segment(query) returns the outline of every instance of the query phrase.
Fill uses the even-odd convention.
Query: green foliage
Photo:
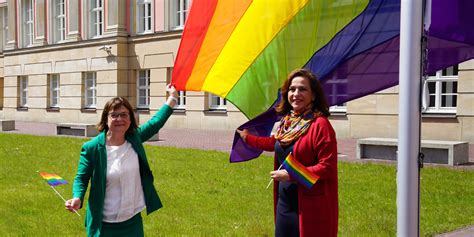
[[[228,154],[220,152],[150,146],[146,146],[148,158],[155,176],[155,184],[164,204],[163,208],[149,216],[144,215],[145,233],[149,236],[273,236],[273,204],[271,188],[265,189],[269,179],[269,172],[272,168],[272,158],[264,157],[248,162],[232,164],[228,163]],[[70,196],[81,145],[86,140],[66,137],[42,137],[0,133],[0,233],[24,236],[84,236],[84,209],[80,210],[81,217],[64,210],[63,202],[36,172],[43,171],[59,174],[71,184],[57,186],[57,189],[67,200]],[[340,236],[396,236],[396,167],[392,165],[347,163],[339,162]],[[474,224],[474,172],[438,167],[427,167],[421,171],[421,206],[420,229],[422,236],[429,236]]]

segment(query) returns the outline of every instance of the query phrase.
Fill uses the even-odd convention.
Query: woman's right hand
[[[241,130],[237,129],[236,131],[244,142],[246,142],[246,138],[248,134],[249,134],[247,129]]]
[[[74,198],[67,200],[65,203],[65,208],[71,212],[74,212],[78,210],[81,206],[81,200],[78,198]]]

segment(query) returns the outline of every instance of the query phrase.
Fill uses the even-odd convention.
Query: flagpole
[[[419,236],[419,161],[418,161],[420,150],[420,107],[421,67],[422,11],[423,1],[417,0],[401,0],[400,45],[399,70],[399,116],[398,139],[397,183],[397,236]]]
[[[268,188],[269,187],[273,180],[273,178],[271,178],[267,186],[266,187],[267,190]],[[277,171],[280,170],[283,164],[284,163],[282,163],[277,170]]]
[[[64,198],[53,186],[49,185],[61,199],[65,202],[67,201],[64,199]],[[79,217],[80,215],[75,209],[72,209]]]

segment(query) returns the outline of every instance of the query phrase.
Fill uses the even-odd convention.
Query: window
[[[92,38],[96,38],[102,36],[104,29],[104,21],[103,0],[91,0],[90,11],[90,22],[89,26],[91,27],[90,32],[91,39]]]
[[[209,110],[226,110],[226,100],[218,96],[209,93]]]
[[[1,20],[2,22],[1,27],[3,37],[0,40],[2,40],[2,44],[0,46],[3,50],[4,49],[8,42],[8,9],[5,7],[0,9]]]
[[[34,35],[34,31],[33,4],[33,0],[23,0],[23,12],[22,10],[23,16],[23,31],[22,29],[23,35],[23,47],[30,47],[33,45]]]
[[[183,29],[188,13],[190,4],[190,0],[173,0],[171,3],[171,19],[172,29],[178,30],[179,29]]]
[[[150,108],[149,107],[150,101],[150,70],[142,70],[138,72],[137,89],[138,101],[137,108],[146,109]]]
[[[87,109],[95,109],[96,107],[96,72],[86,72],[88,73],[84,73],[84,107]]]
[[[50,74],[49,77],[49,107],[52,108],[59,108],[60,87],[60,79],[59,74]]]
[[[186,107],[186,91],[178,91],[178,101],[175,105],[174,108],[176,109],[180,109],[184,110]]]
[[[28,77],[26,76],[20,76],[19,79],[19,107],[24,107],[24,108],[28,107],[27,101],[28,99]]]
[[[326,82],[330,87],[325,92],[327,95],[328,103],[331,104],[335,104],[340,101],[347,100],[348,95],[347,93],[347,89],[348,79],[346,79],[346,76],[342,77],[338,75],[334,77],[327,80]]]
[[[4,78],[2,77],[0,77],[0,110],[3,109],[4,101],[3,102],[4,98]]]
[[[53,28],[53,39],[54,43],[57,43],[65,40],[66,34],[66,17],[65,4],[65,0],[55,0],[53,4],[52,15],[53,13],[53,19],[52,21],[53,25],[52,30]]]
[[[153,13],[152,1],[150,0],[138,0],[137,5],[137,19],[138,29],[137,29],[139,34],[150,33],[152,32],[153,26],[153,17],[152,19]]]
[[[429,76],[429,77],[426,81],[426,85],[425,85],[428,90],[427,95],[428,101],[426,101],[427,106],[425,113],[456,113],[457,99],[458,70],[458,65],[453,66],[437,72]]]

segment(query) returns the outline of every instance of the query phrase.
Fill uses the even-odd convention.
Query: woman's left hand
[[[237,129],[236,131],[244,142],[246,142],[247,134],[248,136],[248,131],[247,129],[241,130]]]
[[[173,86],[170,84],[168,84],[166,88],[166,90],[169,94],[169,95],[168,99],[166,103],[171,107],[175,107],[174,106],[178,101],[179,96],[177,91],[174,86]]]
[[[166,90],[169,94],[169,96],[172,96],[178,98],[178,96],[179,96],[177,91],[173,85],[169,84],[168,84],[166,88]]]
[[[270,174],[272,179],[279,181],[288,181],[290,177],[287,171],[283,169],[284,170],[279,170],[271,171]]]

